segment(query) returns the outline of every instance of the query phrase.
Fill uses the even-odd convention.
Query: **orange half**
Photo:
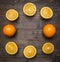
[[[18,49],[18,47],[16,43],[11,41],[12,42],[8,42],[5,46],[5,49],[8,54],[13,55],[17,53]]]
[[[45,54],[50,54],[54,52],[54,45],[52,43],[48,42],[47,41],[44,45],[43,43],[42,50]]]
[[[18,12],[14,9],[9,9],[6,13],[6,18],[11,21],[15,21],[18,17]]]
[[[52,18],[53,14],[53,12],[51,8],[49,7],[43,7],[40,12],[40,14],[44,19],[48,19]]]
[[[25,57],[27,58],[31,58],[35,57],[35,56],[37,52],[35,47],[31,45],[30,45],[26,47],[25,46],[24,52],[23,52]]]
[[[29,16],[33,16],[36,12],[36,8],[35,4],[28,2],[30,3],[26,3],[23,8],[23,11],[25,15]]]

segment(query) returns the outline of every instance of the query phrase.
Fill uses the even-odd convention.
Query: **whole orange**
[[[54,36],[56,32],[56,27],[52,24],[46,24],[43,28],[43,33],[46,37],[50,38]]]
[[[16,30],[15,26],[11,24],[8,24],[4,26],[3,29],[3,34],[9,37],[11,37],[15,35],[16,31]]]

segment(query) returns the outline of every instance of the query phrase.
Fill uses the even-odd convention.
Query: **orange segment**
[[[51,8],[49,7],[43,7],[40,12],[41,16],[46,19],[48,19],[52,18],[53,14],[53,12]]]
[[[49,54],[53,53],[54,49],[54,45],[52,43],[48,42],[43,45],[42,50],[45,54]]]
[[[46,37],[50,38],[54,36],[56,32],[56,27],[52,24],[46,24],[43,28],[43,33]]]
[[[35,47],[31,45],[30,45],[26,47],[25,46],[24,52],[23,52],[25,57],[28,58],[32,58],[36,55],[36,51],[37,52]]]
[[[36,12],[36,8],[35,4],[28,2],[30,3],[26,3],[23,8],[24,15],[25,14],[28,16],[33,16]]]
[[[10,37],[14,36],[16,32],[16,27],[15,29],[14,25],[10,24],[8,24],[4,26],[3,29],[3,34],[9,37]]]
[[[11,21],[13,21],[17,19],[18,17],[18,12],[14,9],[9,9],[6,13],[6,18]]]
[[[5,46],[5,49],[8,54],[13,55],[17,53],[18,49],[18,47],[16,43],[11,41],[12,42],[8,42]]]

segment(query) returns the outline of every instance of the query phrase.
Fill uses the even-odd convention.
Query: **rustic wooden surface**
[[[60,62],[60,0],[0,0],[0,62]],[[51,23],[55,25],[57,29],[57,33],[56,34],[52,39],[48,39],[43,36],[42,33],[42,29],[45,24],[48,24],[46,23]],[[28,17],[24,15],[22,9],[25,3],[26,3],[28,2],[33,2],[37,7],[37,14],[36,12],[35,16],[31,17]],[[16,42],[18,44],[19,48],[19,50],[17,54],[13,56],[11,56],[6,53],[4,48],[6,43],[9,41],[11,41],[9,40]],[[7,24],[10,24],[8,23],[15,25],[16,29],[17,27],[17,32],[15,36],[12,38],[7,38],[7,37],[3,35],[2,30],[3,26]],[[26,59],[23,54],[23,49],[28,45],[34,45],[37,49],[37,56],[35,58],[31,59]],[[52,8],[54,13],[54,15],[52,19],[48,20],[44,20],[44,19],[40,17],[39,12],[42,7],[45,7],[43,6],[48,6]],[[19,19],[17,21],[13,22],[8,21],[5,16],[6,11],[11,8],[12,8],[16,9],[19,13]],[[44,43],[48,41],[51,42],[55,45],[55,49],[54,53],[50,55],[46,55],[42,53],[41,48]]]

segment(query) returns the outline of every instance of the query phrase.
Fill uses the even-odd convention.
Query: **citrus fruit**
[[[46,37],[50,38],[54,36],[56,32],[56,27],[52,24],[48,24],[44,25],[43,29],[43,33]]]
[[[25,57],[28,58],[33,58],[36,54],[36,48],[34,46],[30,45],[26,47],[25,46],[24,52],[23,52]]]
[[[36,11],[36,7],[35,4],[34,4],[30,2],[28,3],[26,3],[23,8],[23,10],[24,14],[28,16],[32,16],[35,15]]]
[[[8,24],[4,26],[3,29],[3,34],[9,37],[11,37],[15,35],[16,31],[16,30],[15,26],[11,24]]]
[[[6,18],[11,21],[15,21],[18,17],[18,12],[14,9],[10,9],[8,10],[7,10],[6,14]]]
[[[12,41],[8,42],[7,43],[5,46],[5,49],[8,54],[13,55],[17,53],[18,49],[18,47],[16,43]]]
[[[54,45],[52,43],[48,42],[47,41],[44,45],[43,43],[42,50],[45,54],[50,54],[54,52]]]
[[[51,8],[49,7],[43,7],[40,12],[40,14],[44,19],[48,19],[52,18],[53,14],[53,12]]]

